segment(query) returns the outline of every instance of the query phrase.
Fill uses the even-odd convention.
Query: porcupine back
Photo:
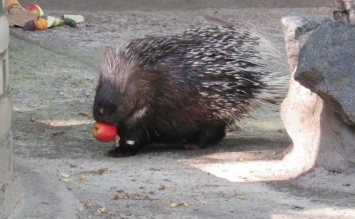
[[[195,112],[192,108],[191,114],[201,113],[201,119],[218,120],[228,122],[245,116],[249,111],[263,102],[276,99],[283,95],[285,79],[277,72],[272,69],[273,63],[280,64],[277,52],[272,44],[247,28],[239,27],[205,26],[207,27],[189,29],[182,34],[162,37],[150,37],[132,40],[122,45],[114,52],[107,52],[103,72],[111,72],[107,77],[115,77],[116,86],[123,89],[130,83],[137,83],[137,87],[141,88],[141,109],[132,116],[133,120],[139,120],[141,115],[145,114],[147,108],[151,107],[155,108],[159,106],[162,112],[181,108],[199,106]],[[117,73],[112,75],[118,65],[122,69]]]
[[[198,70],[197,79],[199,82],[199,93],[203,98],[205,107],[215,111],[213,115],[227,122],[234,119],[238,119],[246,115],[250,110],[266,102],[275,102],[285,95],[287,79],[279,71],[278,67],[282,65],[281,58],[276,49],[270,42],[257,33],[244,27],[228,27],[214,26],[187,30],[183,35],[188,38],[200,38],[200,45],[193,48],[186,54],[189,65]]]

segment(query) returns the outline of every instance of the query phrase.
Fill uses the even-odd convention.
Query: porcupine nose
[[[94,113],[93,111],[94,120],[98,122],[103,122],[104,113],[104,109],[100,107],[100,108],[96,106],[94,106],[94,111],[93,109]]]
[[[104,107],[99,104],[98,106],[94,106],[94,117],[95,121],[100,122],[104,122],[110,124],[114,124],[118,122],[117,120],[117,118],[118,120],[116,111],[117,107],[113,105],[108,106]]]

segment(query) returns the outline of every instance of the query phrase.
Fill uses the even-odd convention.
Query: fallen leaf
[[[99,170],[94,170],[93,172],[98,175],[102,175],[104,171],[101,169]]]
[[[80,180],[85,180],[86,178],[87,177],[83,174],[80,174],[79,177]]]
[[[57,131],[51,131],[51,134],[55,136],[58,135],[63,134],[66,132],[59,130],[55,130]]]
[[[64,178],[69,178],[70,176],[70,175],[62,172],[61,174],[60,172],[60,176]]]
[[[170,208],[174,208],[179,206],[179,204],[177,203],[171,203],[170,206]]]
[[[90,208],[91,208],[97,204],[90,202],[89,202],[85,204],[85,207]]]
[[[169,186],[164,185],[160,186],[158,190],[161,190],[159,191],[164,190],[165,190],[171,187]]]
[[[237,198],[241,200],[244,200],[246,198],[242,195],[238,195]]]
[[[80,112],[79,114],[83,116],[87,116],[90,115],[86,112]]]
[[[124,194],[124,199],[128,199],[129,198],[129,194],[130,193],[126,192]]]
[[[188,207],[189,206],[188,203],[185,202],[175,203],[174,202],[170,204],[170,207],[173,208],[180,206],[183,206]]]
[[[107,209],[104,207],[101,208],[96,211],[97,216],[98,215],[100,215],[107,212]]]
[[[106,213],[107,211],[108,210],[104,207],[102,207],[102,208],[98,210],[102,213]]]
[[[118,200],[119,199],[119,195],[116,193],[115,195],[114,193],[112,200]]]

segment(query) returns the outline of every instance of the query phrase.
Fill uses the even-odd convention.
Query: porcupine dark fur
[[[190,29],[179,35],[156,37],[152,36],[140,39],[134,39],[122,44],[115,50],[106,50],[95,98],[93,110],[95,120],[116,125],[119,131],[119,147],[109,152],[109,156],[128,156],[133,155],[146,145],[155,142],[180,142],[185,144],[187,148],[199,149],[217,143],[225,137],[225,129],[227,124],[248,114],[250,110],[267,100],[274,99],[280,94],[282,80],[277,78],[277,73],[271,71],[269,67],[276,53],[271,45],[258,35],[245,28],[214,26],[208,26],[200,28]]]

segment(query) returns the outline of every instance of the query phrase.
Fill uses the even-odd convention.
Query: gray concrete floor
[[[182,151],[173,147],[150,147],[133,157],[119,159],[107,158],[104,153],[113,145],[97,142],[91,135],[92,118],[91,109],[104,47],[115,45],[123,40],[146,35],[161,35],[177,33],[191,26],[203,24],[211,16],[233,23],[247,22],[274,42],[284,54],[283,39],[280,18],[293,10],[311,14],[330,14],[330,8],[245,8],[241,9],[209,9],[193,11],[178,10],[174,11],[79,11],[44,10],[46,14],[56,16],[63,14],[82,14],[87,21],[76,28],[60,27],[44,31],[26,32],[15,28],[11,30],[10,56],[11,60],[10,72],[14,106],[13,134],[16,172],[22,177],[22,199],[10,219],[25,218],[347,218],[355,217],[354,185],[351,177],[341,176],[318,169],[308,175],[307,179],[318,178],[317,183],[305,183],[301,179],[285,181],[271,176],[264,178],[248,170],[230,168],[237,163],[263,167],[262,163],[279,159],[283,150],[291,144],[278,115],[278,107],[270,107],[255,113],[255,119],[242,121],[240,131],[232,132],[220,145],[199,151]],[[333,187],[326,186],[328,182],[340,182]],[[118,200],[112,199],[117,194]]]

